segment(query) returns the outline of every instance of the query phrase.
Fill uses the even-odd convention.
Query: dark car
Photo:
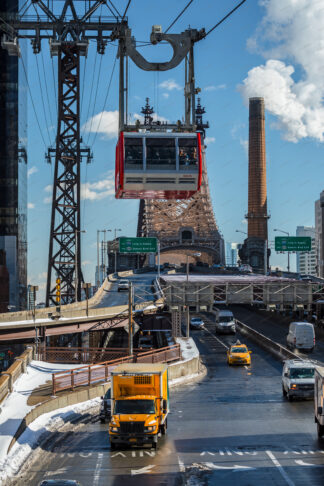
[[[47,480],[43,480],[38,486],[81,486],[81,484],[80,482],[76,480],[60,479],[51,479]]]
[[[111,416],[111,389],[109,388],[106,393],[102,398],[102,402],[101,402],[99,415],[100,421],[101,423],[105,423],[110,420]]]

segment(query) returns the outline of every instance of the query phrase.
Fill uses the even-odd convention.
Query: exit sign
[[[119,237],[119,253],[157,253],[157,238],[135,238]]]
[[[292,252],[307,252],[311,251],[311,237],[297,237],[291,236],[283,237],[275,237],[275,250],[281,252],[287,251]]]

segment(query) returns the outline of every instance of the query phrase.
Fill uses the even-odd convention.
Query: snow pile
[[[7,478],[16,474],[32,452],[45,437],[49,433],[53,430],[56,430],[62,426],[72,418],[78,414],[82,413],[93,407],[98,406],[101,400],[99,397],[88,401],[73,405],[41,415],[34,421],[30,425],[20,437],[7,456],[0,461],[0,486]]]
[[[176,338],[176,342],[180,345],[182,358],[182,362],[188,361],[193,359],[199,357],[199,352],[197,348],[195,343],[192,338],[187,339],[181,338]],[[179,362],[175,363],[176,364]]]

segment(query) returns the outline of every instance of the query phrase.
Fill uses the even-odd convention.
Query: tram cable
[[[178,15],[174,20],[169,26],[166,30],[165,33],[167,33],[170,29],[177,21],[187,9],[191,4],[194,0],[190,0],[186,6],[184,8]]]
[[[243,0],[226,15],[217,23],[202,37],[205,38],[220,25],[228,18],[238,9],[247,1],[245,0]]]

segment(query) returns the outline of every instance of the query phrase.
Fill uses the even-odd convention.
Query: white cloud
[[[102,134],[108,138],[114,138],[118,136],[118,122],[119,114],[118,109],[114,111],[104,111],[99,113],[91,118],[82,126],[82,130],[86,132],[95,133],[97,132]]]
[[[248,140],[240,138],[240,144],[243,148],[247,156],[248,154]]]
[[[87,265],[91,265],[93,262],[86,260],[84,261],[82,261],[82,265],[84,266]]]
[[[261,53],[267,60],[265,64],[251,69],[239,89],[246,101],[253,96],[261,96],[265,98],[266,109],[277,118],[277,126],[282,132],[285,139],[295,142],[306,137],[311,137],[324,142],[324,86],[323,81],[324,49],[324,12],[322,0],[286,0],[283,7],[283,0],[260,0],[260,4],[265,8],[265,15],[255,34],[248,42],[248,47]],[[296,67],[301,74],[296,74]],[[284,63],[288,58],[289,64]]]
[[[162,93],[162,96],[167,99],[167,97],[168,99],[170,95],[168,94],[170,93]]]
[[[206,137],[204,140],[205,144],[207,145],[211,143],[214,143],[216,139],[214,138],[216,137]]]
[[[34,209],[35,208],[35,204],[31,202],[28,202],[27,207],[29,209]]]
[[[112,172],[108,174],[106,178],[97,182],[89,182],[81,184],[81,198],[88,200],[100,200],[115,194],[115,184],[113,174]]]
[[[221,90],[226,88],[226,84],[222,84],[218,85],[211,85],[204,88],[204,91],[212,91]]]
[[[35,173],[38,172],[38,168],[36,166],[32,166],[32,167],[28,169],[27,174],[28,178]]]
[[[45,197],[44,196],[43,202],[46,204],[50,204],[52,201],[52,193],[53,187],[52,185],[49,185],[45,186],[44,190],[47,194],[51,194]]]
[[[159,84],[159,87],[165,89],[169,91],[176,90],[182,90],[183,88],[173,79],[168,79],[170,80],[166,80]]]

